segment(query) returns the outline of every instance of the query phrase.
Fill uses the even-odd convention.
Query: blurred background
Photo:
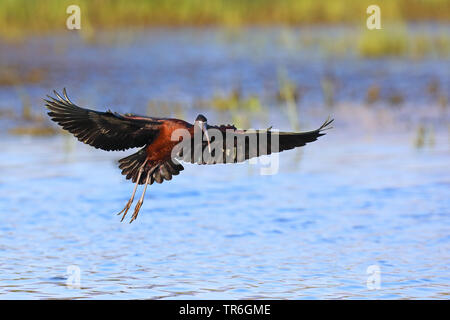
[[[324,0],[239,0],[102,1],[6,0],[0,2],[0,208],[0,298],[183,298],[188,299],[301,298],[449,298],[450,205],[450,0],[384,0],[372,1]],[[65,87],[72,101],[87,108],[178,118],[191,122],[202,112],[211,124],[232,123],[241,128],[275,128],[285,131],[315,130],[328,116],[335,118],[334,129],[312,145],[280,154],[280,170],[275,176],[260,176],[258,166],[248,164],[207,166],[185,165],[185,171],[170,182],[151,186],[137,221],[130,225],[114,215],[123,208],[134,186],[120,175],[116,160],[135,151],[108,153],[85,146],[50,122],[42,98]],[[67,6],[75,4],[81,8],[81,30],[67,30]],[[368,5],[380,6],[382,30],[367,30]],[[367,267],[375,265],[381,272],[381,286],[372,290],[367,284]],[[67,286],[67,267],[73,264],[81,270],[81,286]]]

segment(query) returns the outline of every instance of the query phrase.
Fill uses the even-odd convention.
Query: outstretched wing
[[[195,141],[195,137],[191,139],[192,148],[190,153],[185,153],[181,152],[179,158],[186,162],[201,164],[233,163],[242,162],[251,158],[291,149],[303,146],[308,143],[315,141],[319,137],[325,134],[323,131],[332,128],[328,126],[333,122],[333,119],[327,119],[319,128],[313,131],[305,132],[281,132],[268,130],[239,130],[232,126],[209,126],[208,131],[211,141],[211,154],[208,150],[208,145],[206,141],[199,142]],[[217,140],[221,138],[221,142]]]
[[[152,143],[158,134],[161,123],[157,118],[150,118],[128,114],[125,115],[110,111],[104,112],[100,112],[79,107],[73,103],[68,97],[65,88],[63,91],[64,98],[54,91],[56,98],[48,96],[49,100],[44,99],[46,106],[50,111],[48,115],[64,129],[73,134],[78,140],[94,147],[109,151],[124,150],[130,148],[140,147]]]

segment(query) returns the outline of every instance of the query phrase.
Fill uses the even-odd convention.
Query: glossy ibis
[[[240,130],[232,125],[209,126],[207,120],[203,115],[199,115],[193,124],[177,119],[140,116],[128,113],[122,114],[110,111],[101,112],[79,107],[72,102],[64,89],[63,96],[54,91],[55,97],[48,96],[48,100],[44,99],[49,110],[48,115],[64,129],[73,134],[79,141],[107,151],[116,151],[139,147],[143,147],[138,152],[119,160],[119,167],[127,179],[131,179],[135,186],[131,197],[122,211],[118,213],[124,219],[133,202],[136,191],[139,184],[144,184],[144,190],[134,210],[130,223],[136,219],[143,202],[147,186],[154,182],[161,183],[165,180],[171,180],[172,176],[177,175],[185,168],[178,161],[200,164],[231,163],[241,162],[251,158],[303,146],[325,134],[323,130],[327,129],[332,120],[328,120],[317,130],[299,133],[293,132],[280,132],[269,129],[263,130]],[[189,149],[176,149],[182,142],[189,142]],[[173,135],[177,132],[183,132],[184,135]],[[250,138],[252,134],[256,137],[254,141]]]

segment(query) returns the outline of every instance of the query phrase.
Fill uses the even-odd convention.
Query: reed
[[[151,26],[204,26],[217,25],[231,27],[238,27],[244,25],[288,25],[332,23],[364,23],[366,18],[366,8],[374,2],[370,0],[323,0],[319,1],[313,0],[207,0],[149,0],[145,1],[137,0],[78,0],[74,3],[79,5],[82,11],[82,32],[90,33],[93,29],[106,28],[115,28]],[[55,32],[61,32],[65,30],[65,22],[67,18],[66,9],[68,5],[74,4],[73,0],[2,0],[0,4],[0,34],[4,37],[15,38],[38,33]],[[446,0],[425,1],[421,0],[378,0],[377,4],[381,7],[383,21],[437,21],[446,22],[450,21],[450,1]]]

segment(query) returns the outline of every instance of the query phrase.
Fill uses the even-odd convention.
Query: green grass
[[[310,49],[325,53],[330,57],[342,57],[350,55],[355,55],[364,58],[396,57],[419,60],[424,58],[435,57],[447,58],[450,57],[450,35],[445,28],[437,28],[433,31],[423,27],[419,30],[413,31],[411,25],[400,23],[385,23],[382,30],[368,30],[364,28],[351,28],[337,35],[327,34],[318,35],[313,33],[308,34],[308,29],[302,30],[302,34],[298,39],[294,38],[289,45],[281,44],[289,47],[295,45],[297,50]]]
[[[374,58],[388,56],[406,57],[414,59],[420,59],[432,55],[444,57],[448,57],[450,52],[450,36],[445,34],[415,33],[410,33],[406,28],[393,26],[381,30],[367,31],[362,32],[358,38],[356,51],[360,56],[368,58]]]
[[[367,17],[366,8],[375,2],[371,0],[276,0],[152,0],[30,0],[1,0],[0,5],[0,35],[7,38],[20,38],[31,34],[64,31],[67,17],[66,7],[71,4],[80,5],[82,17],[82,32],[88,33],[98,29],[151,26],[202,26],[215,25],[231,27],[246,25],[262,25],[275,24],[280,25],[351,23],[364,24]],[[446,22],[450,21],[450,0],[376,0],[381,9],[382,23],[386,21],[437,21]]]

